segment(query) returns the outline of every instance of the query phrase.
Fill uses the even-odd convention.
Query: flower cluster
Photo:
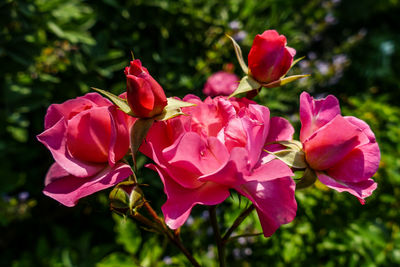
[[[135,175],[124,156],[132,156],[135,164],[135,155],[138,150],[154,161],[146,166],[156,171],[162,180],[167,199],[162,208],[166,224],[173,229],[181,227],[188,218],[192,208],[196,205],[216,205],[224,201],[234,191],[250,200],[256,210],[265,236],[270,236],[283,224],[291,222],[296,215],[297,205],[294,192],[305,184],[310,185],[317,179],[329,187],[340,192],[346,191],[355,196],[364,204],[366,199],[378,186],[372,178],[378,168],[381,154],[373,133],[366,123],[354,117],[342,116],[337,98],[331,95],[323,99],[315,99],[305,92],[300,95],[300,141],[292,140],[295,131],[289,121],[281,117],[272,117],[268,108],[246,98],[234,98],[245,93],[249,96],[254,96],[264,87],[269,88],[278,87],[308,75],[285,76],[297,60],[293,61],[296,51],[286,45],[286,37],[270,29],[255,37],[246,66],[240,48],[232,38],[241,67],[245,73],[241,80],[233,73],[219,72],[210,77],[203,91],[208,96],[204,101],[193,95],[187,95],[183,99],[167,98],[161,86],[149,73],[139,60],[133,60],[125,70],[127,82],[126,93],[116,96],[102,90],[95,89],[108,97],[111,101],[95,93],[49,106],[45,119],[45,131],[36,137],[51,151],[55,161],[46,175],[44,193],[67,206],[74,206],[80,198],[112,186],[119,190],[132,186],[124,196],[132,213],[138,212],[129,202],[132,189],[139,193],[135,203],[145,204]],[[304,171],[304,175],[297,183],[293,180],[295,171]],[[117,190],[112,199],[114,204],[119,202]],[[129,177],[129,182],[120,183]]]

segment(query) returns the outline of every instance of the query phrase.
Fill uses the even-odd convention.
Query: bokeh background
[[[315,96],[336,95],[340,100],[344,114],[357,116],[369,123],[377,137],[382,153],[381,167],[374,178],[380,185],[363,207],[351,194],[333,192],[320,184],[296,193],[299,208],[294,222],[280,228],[271,238],[255,237],[236,239],[228,244],[228,266],[392,266],[400,264],[400,104],[400,4],[398,0],[266,0],[262,1],[242,0],[142,0],[1,0],[0,8],[0,266],[187,266],[187,261],[160,236],[145,231],[141,227],[110,212],[107,198],[108,190],[81,200],[75,208],[67,208],[42,194],[44,176],[52,161],[50,154],[34,137],[42,131],[46,108],[52,103],[60,103],[89,92],[92,86],[120,93],[126,88],[123,69],[129,62],[132,50],[164,88],[168,96],[181,96],[192,93],[203,97],[201,91],[208,76],[232,62],[236,73],[241,75],[232,46],[224,34],[233,35],[247,56],[255,35],[267,29],[274,29],[287,36],[289,45],[297,50],[297,57],[306,56],[293,70],[292,74],[311,73],[311,77],[280,88],[264,90],[255,100],[268,106],[274,115],[282,115],[298,127],[298,100],[300,92],[306,90]],[[182,229],[182,240],[204,266],[216,266],[216,251],[205,208],[198,206]],[[142,189],[158,211],[165,199],[158,177],[151,171],[141,168],[139,172],[140,181],[151,185]],[[217,209],[222,228],[228,227],[237,214],[248,204],[234,195]],[[259,232],[261,228],[254,213],[241,226],[237,234]],[[148,160],[141,156],[140,167]]]

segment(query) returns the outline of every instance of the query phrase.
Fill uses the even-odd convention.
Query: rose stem
[[[227,231],[224,236],[223,236],[221,241],[225,244],[228,240],[231,235],[236,229],[250,213],[254,210],[255,206],[252,204],[238,216],[232,225]]]
[[[220,267],[226,267],[225,251],[224,244],[222,241],[220,232],[217,220],[216,211],[216,205],[209,207],[210,221],[211,224],[213,229],[215,238],[216,240],[218,252],[218,257],[220,265]]]

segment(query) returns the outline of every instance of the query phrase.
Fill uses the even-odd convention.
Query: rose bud
[[[127,80],[127,100],[130,107],[133,112],[137,117],[144,118],[149,118],[153,117],[162,113],[164,108],[167,104],[167,100],[164,92],[161,86],[157,82],[149,73],[147,69],[143,67],[140,60],[132,60],[129,66],[125,68],[125,73]]]
[[[295,49],[286,46],[287,43],[285,35],[279,35],[277,31],[273,30],[267,30],[262,34],[256,36],[248,56],[249,74],[256,80],[261,83],[267,84],[278,80],[287,73],[293,61],[293,58],[296,53]]]
[[[109,195],[110,205],[111,209],[122,214],[126,214],[129,210],[133,215],[144,203],[144,198],[143,193],[138,184],[133,181],[125,181],[116,185],[116,187],[111,191]]]

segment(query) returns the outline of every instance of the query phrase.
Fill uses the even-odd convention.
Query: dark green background
[[[144,231],[136,225],[111,214],[108,207],[107,190],[81,200],[75,208],[67,208],[42,194],[44,176],[52,161],[50,154],[34,137],[43,130],[43,121],[47,106],[88,93],[91,86],[121,93],[125,87],[123,68],[129,63],[131,49],[163,87],[168,96],[183,96],[189,93],[200,94],[207,77],[231,61],[235,64],[237,74],[241,75],[232,46],[224,35],[244,31],[248,34],[240,43],[246,57],[255,35],[267,29],[275,29],[288,38],[288,45],[297,50],[297,57],[307,56],[291,73],[312,73],[311,77],[280,88],[264,90],[255,100],[270,107],[272,115],[282,115],[298,126],[298,95],[304,89],[316,96],[334,94],[340,99],[343,115],[354,115],[368,122],[377,136],[382,155],[381,168],[374,178],[380,186],[362,207],[356,198],[346,193],[340,194],[321,185],[296,193],[299,208],[296,219],[290,224],[282,227],[270,238],[256,237],[229,242],[228,266],[338,266],[391,266],[400,264],[400,147],[399,143],[400,127],[400,24],[398,20],[400,5],[398,0],[329,1],[281,0],[250,1],[184,0],[177,1],[57,0],[1,0],[0,5],[0,236],[0,266],[163,266],[170,262],[174,266],[186,266],[186,260],[160,236]],[[204,266],[215,266],[215,249],[204,206],[193,209],[193,216],[182,230],[182,239]],[[143,168],[139,171],[140,181],[151,185],[143,190],[157,210],[165,200],[159,180],[154,173]],[[237,195],[218,208],[222,227],[228,227],[239,211]],[[258,232],[260,227],[255,214],[244,222],[237,233]],[[237,30],[229,28],[230,21],[240,21],[241,27]],[[240,208],[245,208],[246,200],[242,198]],[[141,165],[147,160],[141,157]]]

